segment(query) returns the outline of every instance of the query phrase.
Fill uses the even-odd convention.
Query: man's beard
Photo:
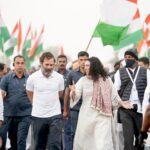
[[[47,77],[49,77],[51,75],[52,71],[52,69],[48,69],[42,68],[41,67],[43,75]]]

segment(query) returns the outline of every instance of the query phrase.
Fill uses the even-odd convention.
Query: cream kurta
[[[92,101],[93,85],[93,81],[89,79],[85,76],[86,77],[83,77],[77,82],[76,87],[76,99],[73,103],[72,101],[71,104],[72,108],[77,102],[80,97],[82,96],[83,101],[80,109],[77,127],[74,141],[74,145],[73,150],[114,150],[112,127],[112,117],[109,117],[102,115],[96,110],[90,107],[91,99]],[[110,81],[112,86],[112,103],[113,107],[117,107],[118,105],[118,100],[120,100],[120,99],[115,88],[114,89],[113,84],[110,79]]]

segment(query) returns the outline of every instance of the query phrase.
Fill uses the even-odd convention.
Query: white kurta
[[[93,82],[92,80],[87,78],[88,77],[83,77],[77,82],[76,87],[76,100],[71,102],[71,106],[73,106],[77,103],[78,99],[82,96],[83,101],[80,109],[77,127],[74,141],[74,145],[73,150],[114,150],[113,134],[112,129],[113,131],[112,122],[112,117],[109,117],[102,115],[96,110],[90,107],[91,102],[92,98],[93,88]],[[112,91],[112,104],[114,107],[118,106],[118,100],[120,100],[120,99],[117,93],[116,88],[115,90],[113,86]],[[113,85],[113,84],[110,80],[112,87]]]

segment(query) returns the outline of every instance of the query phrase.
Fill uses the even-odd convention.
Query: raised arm
[[[70,98],[71,102],[70,100],[70,106],[73,107],[75,106],[81,97],[82,96],[83,86],[83,78],[85,77],[81,77],[77,83],[75,84],[74,80],[73,83],[74,84],[70,87],[71,91],[70,95],[71,99]]]

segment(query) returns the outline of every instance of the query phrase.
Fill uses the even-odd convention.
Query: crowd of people
[[[144,150],[144,140],[147,139],[147,132],[150,131],[150,106],[149,102],[150,98],[150,80],[149,59],[146,57],[138,58],[136,49],[128,49],[124,54],[124,59],[118,61],[114,66],[114,72],[107,72],[99,57],[89,57],[89,54],[85,51],[80,51],[77,56],[77,67],[66,69],[67,61],[67,57],[64,55],[59,55],[56,60],[51,52],[44,52],[39,59],[40,64],[40,68],[36,70],[28,72],[25,69],[25,60],[23,56],[19,55],[15,56],[13,60],[13,65],[14,69],[10,71],[5,64],[0,63],[0,150],[6,150],[6,143],[9,138],[10,142],[10,146],[9,150],[27,150],[27,139],[30,134],[30,150],[115,150]],[[117,125],[118,123],[122,125],[122,135],[117,134]]]

